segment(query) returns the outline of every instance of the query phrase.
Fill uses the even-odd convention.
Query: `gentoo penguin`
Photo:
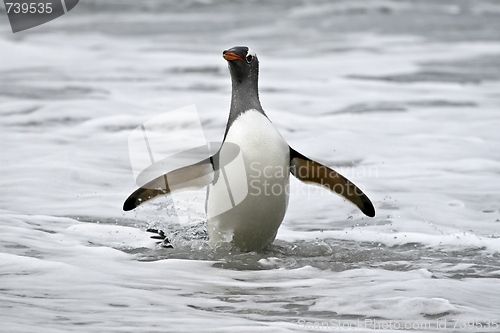
[[[290,173],[301,181],[321,186],[341,196],[355,205],[365,214],[370,217],[375,216],[375,209],[368,197],[354,184],[332,169],[308,158],[290,147],[267,117],[260,103],[258,89],[259,62],[257,56],[247,47],[241,46],[232,48],[223,52],[223,58],[228,61],[232,82],[232,95],[229,116],[222,145],[217,153],[201,162],[172,171],[148,183],[131,194],[124,204],[123,210],[129,211],[151,199],[177,191],[208,186],[206,207],[207,219],[207,227],[212,247],[236,248],[242,251],[260,251],[273,242],[286,213],[289,196],[289,177]],[[238,175],[246,178],[236,184],[229,185],[223,166],[228,165],[234,158],[234,147],[238,147],[242,161]],[[243,199],[235,203],[228,209],[220,209],[227,202],[228,190],[247,193]]]

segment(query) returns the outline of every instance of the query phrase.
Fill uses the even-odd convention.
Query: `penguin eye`
[[[253,59],[253,58],[252,54],[247,54],[246,59],[246,60],[249,64]]]

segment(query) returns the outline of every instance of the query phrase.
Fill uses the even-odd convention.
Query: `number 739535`
[[[456,329],[487,329],[485,330],[491,329],[495,329],[499,328],[499,324],[497,320],[493,320],[473,321],[475,320],[468,321],[464,321],[455,319],[453,320],[454,324],[453,328]]]
[[[5,3],[6,5],[7,14],[13,13],[16,14],[22,13],[24,14],[28,13],[35,14],[48,14],[52,13],[52,3],[45,3],[42,2],[38,3]]]

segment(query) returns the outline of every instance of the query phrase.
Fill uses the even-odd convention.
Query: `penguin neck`
[[[229,118],[226,128],[226,131],[224,137],[225,138],[230,127],[235,120],[242,114],[247,111],[252,109],[256,110],[266,116],[262,107],[260,103],[258,91],[257,77],[253,80],[244,80],[243,82],[233,79],[232,82],[232,94]]]
[[[230,113],[237,116],[241,113],[246,111],[250,109],[255,109],[263,113],[264,112],[262,108],[260,103],[258,90],[257,79],[253,80],[245,80],[242,82],[235,80],[232,81],[232,95],[231,102]]]

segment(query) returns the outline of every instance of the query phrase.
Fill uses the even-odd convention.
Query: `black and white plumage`
[[[124,211],[132,210],[141,204],[158,196],[168,194],[174,191],[208,186],[206,207],[207,215],[207,226],[212,246],[216,248],[226,246],[235,247],[243,251],[259,251],[273,242],[287,210],[289,195],[289,177],[291,173],[301,181],[321,186],[341,196],[355,205],[365,214],[371,217],[375,216],[375,210],[370,200],[357,186],[332,169],[308,158],[290,147],[267,117],[260,103],[258,89],[259,62],[257,56],[249,48],[242,46],[232,48],[223,52],[224,59],[228,61],[232,82],[232,94],[230,112],[222,146],[218,152],[211,157],[196,164],[172,171],[165,176],[160,177],[140,188],[130,195],[124,205]],[[230,187],[225,176],[221,178],[221,167],[230,163],[234,158],[234,146],[238,147],[243,161],[239,175],[247,175],[243,184],[248,192],[245,198],[229,209],[221,210],[221,205],[227,204],[226,198]],[[238,191],[237,185],[231,184],[231,189]]]

